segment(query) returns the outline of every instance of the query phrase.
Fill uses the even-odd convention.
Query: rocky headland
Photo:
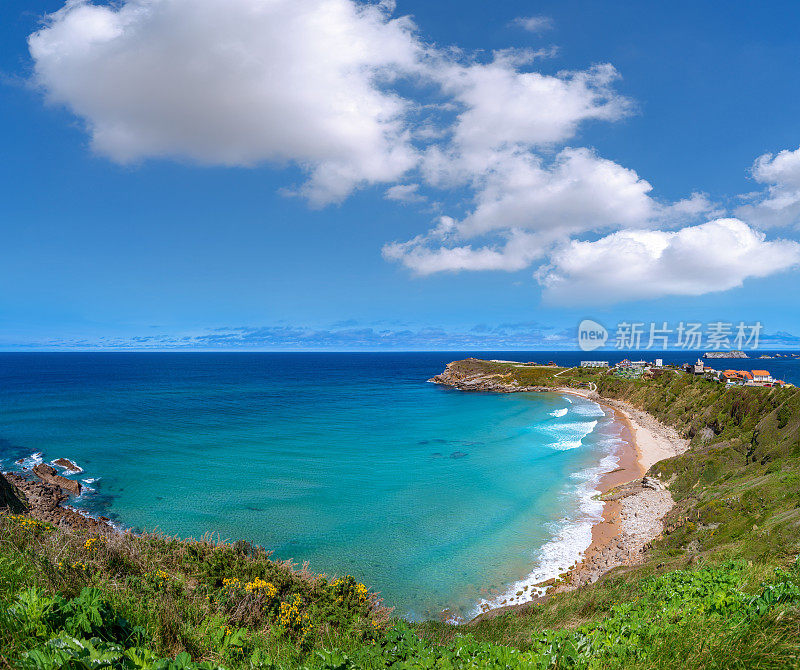
[[[463,360],[449,362],[442,373],[432,377],[428,381],[464,391],[479,391],[501,393],[553,391],[553,387],[545,385],[528,385],[522,384],[498,365],[497,371],[492,368],[493,361],[484,361],[480,359],[470,358]],[[504,362],[505,366],[509,364],[527,368],[536,367],[546,368],[550,366],[534,366],[530,364]]]

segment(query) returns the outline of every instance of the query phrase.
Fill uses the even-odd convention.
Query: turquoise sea
[[[91,489],[73,503],[90,513],[107,515],[123,526],[194,538],[210,532],[228,539],[247,539],[274,551],[275,557],[309,563],[312,571],[353,575],[381,594],[398,614],[412,618],[437,618],[445,611],[467,618],[482,600],[493,601],[531,573],[543,580],[568,566],[589,543],[591,522],[601,510],[591,498],[599,474],[614,467],[620,427],[593,402],[554,393],[498,395],[452,391],[425,381],[462,353],[347,354],[151,353],[0,353],[0,468],[15,469],[17,460],[72,458],[84,471],[74,475]],[[477,354],[501,359],[509,354]]]

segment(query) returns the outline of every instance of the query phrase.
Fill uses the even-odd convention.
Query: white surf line
[[[541,586],[542,582],[555,578],[583,559],[587,550],[591,546],[593,526],[603,520],[602,512],[605,504],[597,499],[599,483],[603,475],[619,465],[618,437],[611,437],[607,452],[603,454],[598,463],[573,473],[561,494],[571,497],[577,493],[578,504],[573,517],[563,517],[550,527],[551,536],[538,550],[530,571],[526,576],[512,582],[497,594],[480,598],[468,615],[467,621],[491,610],[523,604],[545,594],[547,587]],[[601,418],[609,418],[601,404],[581,394],[575,393],[602,412],[593,422],[592,428],[580,438],[578,446],[585,438],[594,433]]]

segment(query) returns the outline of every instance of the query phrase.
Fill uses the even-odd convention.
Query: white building
[[[609,361],[594,361],[590,360],[588,361],[581,361],[580,365],[581,367],[594,368],[609,367]]]

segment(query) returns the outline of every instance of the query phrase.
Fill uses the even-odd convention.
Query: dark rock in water
[[[45,464],[37,464],[33,469],[34,474],[46,483],[56,485],[63,489],[68,491],[74,495],[80,495],[82,488],[80,483],[57,474],[55,468]]]
[[[77,473],[84,471],[78,465],[68,459],[64,458],[60,458],[53,461],[53,464],[62,468],[69,471]]]
[[[431,455],[433,459],[434,458],[440,458],[442,457],[442,453],[438,452],[436,452]]]
[[[418,440],[418,445],[427,445],[429,442],[429,440],[420,440],[419,442]]]
[[[16,514],[24,512],[28,507],[23,500],[23,496],[19,494],[15,487],[0,473],[0,509],[4,509],[8,510],[12,513]]]
[[[458,451],[454,452],[450,455],[450,458],[457,459],[466,457],[468,454],[464,452]]]

